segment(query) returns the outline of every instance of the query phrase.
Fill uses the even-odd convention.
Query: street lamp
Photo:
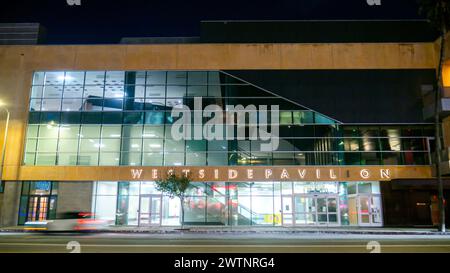
[[[1,154],[0,176],[0,183],[3,183],[3,169],[5,157],[6,146],[8,131],[9,124],[10,114],[9,110],[5,107],[5,103],[1,101],[0,102],[0,108],[5,111],[7,115],[5,123],[5,127],[3,144]]]

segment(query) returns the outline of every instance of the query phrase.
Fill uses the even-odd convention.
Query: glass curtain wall
[[[25,149],[24,164],[29,165],[148,166],[168,166],[187,165],[192,166],[219,165],[416,165],[429,164],[429,137],[433,137],[432,126],[345,126],[316,112],[311,111],[218,71],[43,71],[34,73],[29,106],[30,110]],[[194,110],[194,97],[202,97],[203,106],[214,104],[223,108],[227,105],[269,105],[279,105],[280,146],[271,152],[260,152],[260,141],[250,140],[247,134],[246,140],[211,141],[201,140],[173,141],[171,134],[171,126],[178,119],[171,117],[171,110],[186,105]],[[202,129],[194,127],[193,131]]]
[[[193,182],[188,190],[185,205],[185,224],[194,225],[245,226],[307,226],[374,225],[381,225],[382,221],[379,182],[263,182],[239,183],[223,182],[197,183]],[[181,211],[179,199],[172,199],[157,191],[152,181],[140,182],[110,182],[101,181],[94,183],[93,206],[92,210],[98,219],[111,221],[118,225],[145,226],[175,226],[180,225]]]

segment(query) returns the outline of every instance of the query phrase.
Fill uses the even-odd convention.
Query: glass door
[[[295,195],[294,198],[294,208],[295,218],[294,216],[295,222],[294,220],[295,225],[315,225],[316,223],[317,216],[316,211],[317,213],[316,206],[316,201],[315,197],[311,196]]]
[[[293,213],[292,200],[292,196],[283,196],[282,199],[282,217],[283,225],[293,225]]]
[[[338,210],[338,197],[333,195],[294,195],[293,199],[294,205],[293,204],[294,223],[296,225],[340,225],[340,222]],[[287,197],[283,197],[283,216],[289,215],[289,212],[284,211],[286,210],[285,199],[288,203],[289,199]]]
[[[382,224],[381,200],[381,196],[367,195],[359,195],[358,198],[358,221],[360,226],[381,226]]]
[[[141,195],[140,198],[139,222],[139,226],[161,226],[161,203],[162,195]]]
[[[47,196],[30,196],[29,200],[28,207],[27,221],[42,221],[47,219],[48,209],[49,197]]]

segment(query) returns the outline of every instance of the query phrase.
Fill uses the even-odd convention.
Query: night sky
[[[176,36],[181,37],[198,36],[200,31],[200,21],[205,20],[313,20],[336,19],[340,20],[383,19],[419,19],[418,11],[416,0],[381,0],[382,6],[369,6],[365,0],[231,0],[224,1],[216,0],[114,0],[81,0],[81,6],[68,6],[65,0],[9,0],[0,3],[0,22],[38,22],[47,28],[47,43],[60,44],[118,43],[121,37],[147,37]]]

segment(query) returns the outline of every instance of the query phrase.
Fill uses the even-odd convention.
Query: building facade
[[[312,42],[269,42],[211,41],[212,36],[207,41],[194,44],[173,44],[65,46],[0,46],[0,90],[11,116],[6,147],[0,208],[2,225],[22,225],[26,222],[57,218],[61,213],[74,211],[93,212],[96,218],[110,221],[111,225],[138,226],[180,226],[180,202],[157,191],[154,182],[170,172],[192,176],[193,181],[187,193],[184,223],[191,225],[247,226],[350,226],[433,225],[436,206],[432,162],[434,150],[434,126],[425,116],[426,94],[435,82],[436,42],[425,35],[420,42],[386,41],[376,43],[360,41]],[[182,129],[183,138],[175,137],[175,126]],[[261,109],[269,111],[263,116]]]

